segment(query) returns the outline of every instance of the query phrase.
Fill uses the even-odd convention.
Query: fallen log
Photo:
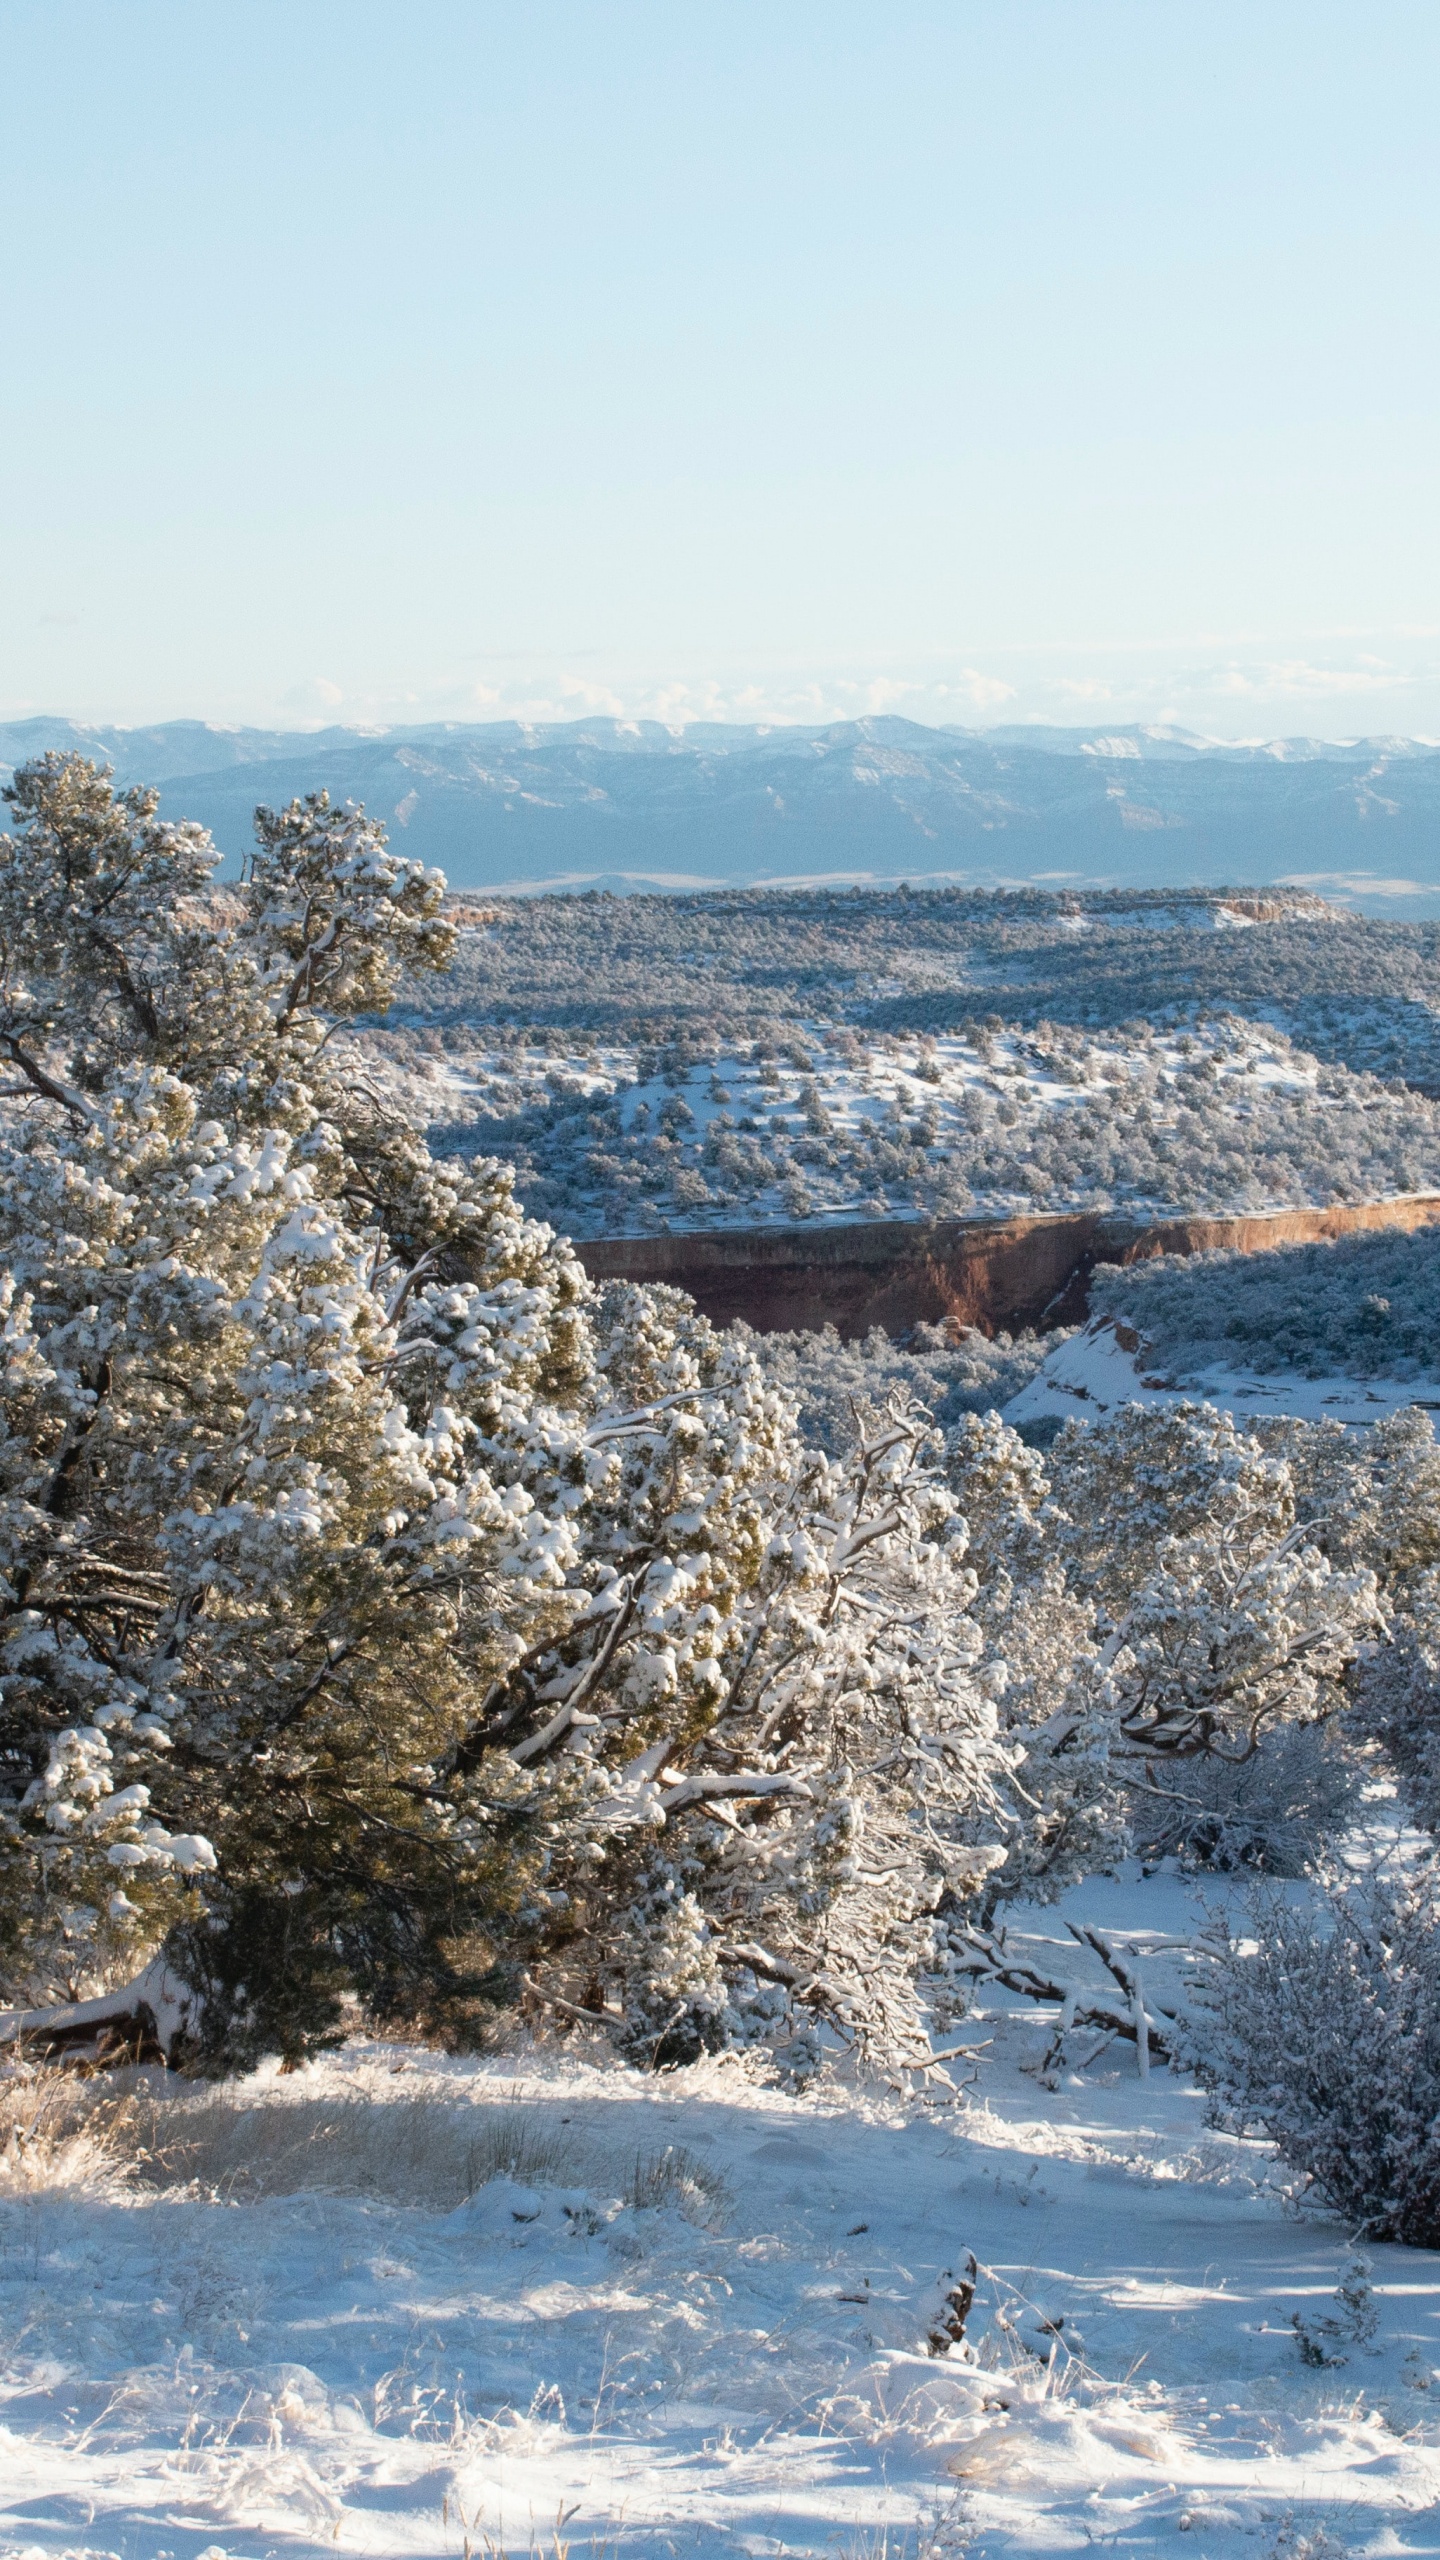
[[[991,1980],[1035,2002],[1060,2008],[1055,2040],[1074,2028],[1097,2029],[1135,2044],[1142,2069],[1151,2057],[1165,2063],[1174,2058],[1178,2022],[1174,2012],[1158,2008],[1143,1998],[1136,1969],[1124,1963],[1092,1927],[1072,1928],[1072,1935],[1098,1955],[1126,1997],[1123,2006],[1093,1986],[1064,1981],[1046,1973],[1028,1959],[1012,1954],[1000,1939],[972,1925],[957,1933],[961,1947],[970,1950],[956,1968],[978,1980]]]
[[[174,2068],[183,2045],[196,1995],[158,1958],[132,1982],[94,2000],[43,2009],[0,2011],[0,2060],[94,2070],[146,2064]]]

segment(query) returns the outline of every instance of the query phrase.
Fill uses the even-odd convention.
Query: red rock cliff
[[[1086,1313],[1088,1277],[1096,1263],[1223,1248],[1249,1252],[1380,1228],[1410,1230],[1440,1220],[1440,1196],[1232,1218],[1190,1217],[1145,1224],[1099,1214],[986,1221],[873,1221],[846,1225],[664,1233],[653,1237],[581,1241],[576,1248],[592,1279],[629,1278],[681,1287],[718,1324],[740,1317],[758,1330],[817,1329],[832,1322],[844,1338],[862,1337],[873,1325],[900,1334],[918,1321],[997,1329],[1078,1321]]]

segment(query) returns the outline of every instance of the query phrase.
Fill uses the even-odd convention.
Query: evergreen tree
[[[5,1965],[16,1994],[51,1998],[102,1987],[162,1939],[211,1996],[194,2010],[206,2051],[294,2050],[336,2026],[340,1990],[357,1986],[383,2010],[481,1994],[496,1960],[490,1913],[514,1905],[539,1809],[519,1772],[498,1802],[460,1787],[437,1801],[420,1774],[482,1688],[555,1608],[572,1550],[570,1477],[581,1466],[572,1408],[586,1358],[579,1268],[519,1213],[497,1168],[444,1165],[376,1110],[338,1028],[355,1007],[386,1002],[398,969],[445,964],[440,877],[390,855],[377,826],[320,798],[264,817],[240,894],[213,892],[214,848],[74,757],[21,770],[8,796],[20,826],[0,848],[0,1047],[8,1058],[0,1245],[6,1267],[5,1436],[1,1444]]]
[[[376,824],[321,797],[264,813],[239,891],[216,888],[214,848],[78,758],[47,758],[17,774],[0,862],[0,1050],[11,1064],[0,1141],[4,1375],[0,1478],[0,1879],[7,1988],[21,2001],[78,1997],[126,1980],[159,1948],[183,1993],[191,2055],[218,2069],[273,2049],[294,2057],[343,2030],[346,1999],[462,2037],[518,1996],[609,2019],[626,2048],[660,2059],[818,2016],[867,2049],[924,2057],[921,1981],[939,1902],[975,1891],[994,1860],[1008,1758],[982,1686],[963,1531],[923,1414],[881,1415],[842,1460],[812,1450],[755,1357],[668,1292],[618,1291],[597,1307],[570,1249],[518,1211],[502,1167],[441,1160],[384,1106],[349,1022],[386,1005],[400,973],[446,965],[441,878],[391,854]]]

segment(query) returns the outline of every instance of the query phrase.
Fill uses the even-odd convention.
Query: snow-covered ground
[[[1017,1427],[1050,1419],[1098,1420],[1127,1403],[1159,1404],[1184,1398],[1204,1400],[1243,1419],[1251,1415],[1281,1415],[1309,1421],[1336,1420],[1351,1426],[1365,1426],[1412,1404],[1440,1416],[1440,1376],[1403,1380],[1307,1374],[1282,1368],[1259,1376],[1238,1366],[1214,1365],[1187,1371],[1183,1379],[1151,1362],[1144,1344],[1124,1321],[1103,1316],[1059,1341],[1037,1373],[1005,1407],[1005,1418]]]
[[[199,2133],[210,2173],[192,2188],[117,2178],[83,2144],[9,2151],[0,2185],[0,2548],[162,2560],[302,2555],[684,2554],[825,2555],[1166,2551],[1178,2532],[1196,2555],[1440,2552],[1440,2257],[1391,2247],[1370,2251],[1376,2334],[1339,2343],[1345,2362],[1308,2370],[1290,2321],[1325,2317],[1354,2259],[1337,2222],[1291,2209],[1265,2148],[1210,2133],[1190,2082],[1076,2033],[1061,2069],[1040,2073],[1051,2022],[1000,1994],[972,2010],[950,2040],[975,2051],[926,2095],[768,2087],[739,2060],[646,2078],[575,2051],[533,2049],[508,2066],[359,2043],[309,2072],[161,2103],[159,2143]],[[1079,1973],[1066,1918],[1089,1918],[1139,1950],[1153,1985],[1198,1920],[1188,1886],[1131,1872],[1082,1887],[1053,1911],[1011,1913],[1012,1937]],[[974,2363],[924,2352],[945,2274],[979,2259]],[[306,2139],[286,2164],[283,2111]]]
[[[1214,1209],[1251,1211],[1440,1188],[1440,1105],[1423,1095],[1322,1065],[1271,1026],[1227,1017],[1186,1032],[1039,1030],[861,1038],[851,1030],[799,1023],[785,1044],[716,1042],[670,1055],[588,1041],[564,1057],[538,1046],[374,1052],[373,1072],[440,1145],[509,1156],[526,1206],[580,1237],[783,1222],[1060,1212],[1119,1206],[1138,1217]]]

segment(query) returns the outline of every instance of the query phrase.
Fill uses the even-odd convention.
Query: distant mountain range
[[[443,867],[457,888],[699,886],[822,877],[879,881],[951,877],[982,885],[1034,881],[1157,886],[1296,878],[1383,914],[1440,912],[1440,745],[1397,739],[1221,745],[1169,728],[960,730],[879,717],[821,727],[691,725],[682,730],[601,718],[537,728],[518,723],[272,732],[178,721],[145,728],[86,727],[57,717],[0,723],[0,769],[52,748],[75,749],[111,763],[119,780],[159,785],[164,814],[203,822],[234,862],[249,841],[252,810],[322,788],[377,813],[404,849]]]

